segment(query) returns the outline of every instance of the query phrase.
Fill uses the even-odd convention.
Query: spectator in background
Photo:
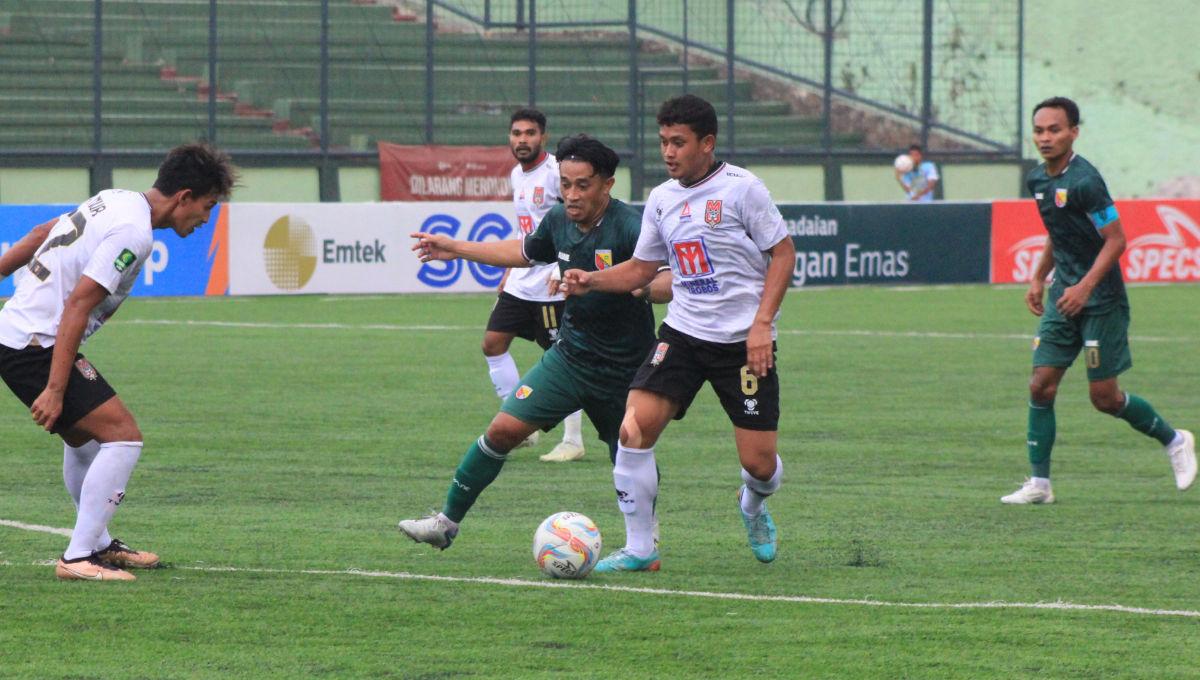
[[[935,164],[928,160],[924,160],[922,146],[913,143],[907,151],[912,160],[912,169],[906,172],[896,171],[896,179],[905,192],[910,202],[932,202],[934,198],[934,192],[940,178]]]

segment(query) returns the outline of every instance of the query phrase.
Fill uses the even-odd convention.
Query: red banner
[[[378,142],[380,166],[381,199],[385,201],[512,201],[510,173],[515,161],[509,148],[504,146],[410,146]]]
[[[1200,281],[1200,200],[1129,200],[1116,203],[1128,244],[1120,262],[1126,282],[1152,282]],[[1046,232],[1033,200],[993,202],[992,211],[992,252],[991,279],[993,283],[1029,282],[1046,242]]]

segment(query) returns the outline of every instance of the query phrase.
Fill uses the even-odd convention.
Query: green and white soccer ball
[[[602,549],[602,538],[598,527],[587,516],[573,512],[559,512],[545,519],[536,530],[533,543],[533,556],[539,568],[544,574],[556,578],[577,579],[585,577],[597,563]]]

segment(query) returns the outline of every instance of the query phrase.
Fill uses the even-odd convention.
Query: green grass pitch
[[[701,394],[687,420],[670,426],[660,444],[663,572],[600,577],[552,589],[533,564],[529,547],[538,521],[557,510],[583,511],[599,523],[608,551],[624,542],[607,456],[587,423],[588,457],[576,464],[537,462],[560,434],[547,435],[537,450],[520,449],[468,517],[454,546],[443,553],[409,542],[395,530],[396,521],[440,507],[453,468],[498,407],[478,347],[491,299],[481,296],[134,299],[84,350],[137,415],[147,446],[112,528],[117,537],[160,553],[167,565],[128,584],[58,583],[48,565],[67,543],[61,536],[0,525],[0,678],[263,678],[786,677],[791,678],[1194,677],[1200,664],[1200,554],[1200,489],[1178,493],[1159,445],[1089,407],[1082,368],[1070,372],[1059,393],[1054,506],[1006,508],[997,501],[1027,474],[1024,442],[1030,338],[1035,325],[1018,288],[819,289],[790,292],[780,324],[785,484],[770,504],[781,534],[780,557],[770,566],[753,561],[735,505],[738,470],[730,428],[710,391]],[[1198,286],[1132,288],[1134,368],[1121,379],[1177,426],[1200,430]],[[35,427],[15,397],[0,398],[0,521],[71,527],[74,513],[61,482],[61,444]],[[1184,613],[990,606],[985,603],[1111,605]],[[538,357],[532,344],[517,342],[513,353],[524,370]]]

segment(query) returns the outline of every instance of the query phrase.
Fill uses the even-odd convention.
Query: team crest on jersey
[[[80,358],[75,363],[75,367],[84,378],[90,381],[96,381],[98,377],[98,374],[96,370],[86,358]]]
[[[534,389],[526,385],[521,385],[516,391],[514,396],[519,400],[523,400],[527,398],[532,392]]]
[[[679,218],[680,221],[687,220],[691,220],[691,215],[690,204],[685,201],[684,205],[680,213]]]
[[[596,270],[602,270],[607,268],[613,266],[613,260],[612,251],[609,249],[597,249],[595,252],[594,262]]]
[[[518,223],[519,227],[524,234],[528,235],[532,233],[534,229],[532,217],[528,215],[518,215]]]
[[[1057,188],[1055,194],[1055,205],[1060,208],[1067,206],[1068,194],[1068,190],[1065,188]]]
[[[119,272],[124,272],[129,266],[133,265],[137,258],[133,252],[125,248],[118,256],[114,262],[114,268]]]
[[[722,200],[708,200],[706,203],[704,219],[707,224],[714,227],[720,224],[722,217]]]
[[[669,344],[665,342],[659,342],[650,361],[650,366],[657,366],[661,364],[665,357],[669,349]]]
[[[540,208],[544,202],[544,187],[540,186],[534,188],[532,197],[532,201],[534,205]]]

